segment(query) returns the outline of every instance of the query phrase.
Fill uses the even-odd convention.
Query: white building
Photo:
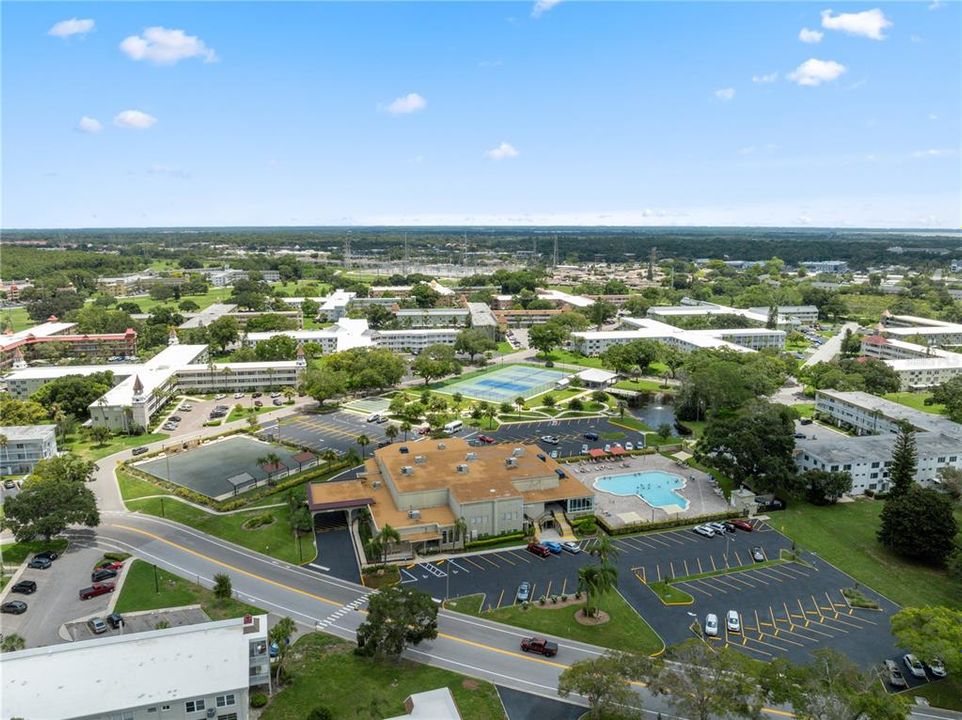
[[[417,353],[432,345],[439,344],[454,345],[461,328],[412,328],[408,329],[375,331],[374,343],[376,347],[389,349],[396,352]]]
[[[848,272],[848,266],[846,261],[828,260],[826,261],[805,261],[800,263],[808,272],[818,274],[843,274]]]
[[[937,479],[938,471],[944,467],[962,468],[962,426],[938,415],[922,412],[867,393],[821,390],[817,392],[815,412],[823,419],[858,433],[856,437],[842,436],[818,440],[799,440],[796,445],[796,464],[800,471],[815,469],[849,473],[853,480],[852,495],[860,495],[867,491],[884,492],[889,489],[889,467],[900,420],[914,427],[918,455],[916,479],[920,484],[930,484]]]
[[[6,653],[1,656],[2,688],[0,695],[0,718],[34,720],[244,720],[249,717],[249,688],[270,684],[266,614],[137,633],[115,635]]]
[[[776,307],[778,315],[791,323],[793,322],[801,325],[810,326],[818,322],[818,308],[813,305],[793,306],[795,305],[780,305]],[[765,307],[750,307],[749,311],[767,316],[769,309]]]
[[[707,302],[690,300],[684,297],[680,306],[652,306],[647,312],[647,317],[669,323],[672,318],[684,317],[735,316],[743,318],[757,327],[764,327],[768,324],[769,311],[768,307],[738,308]],[[775,329],[790,330],[799,326],[804,320],[805,324],[812,324],[817,320],[818,314],[817,308],[813,306],[779,306]]]
[[[30,426],[8,426],[0,427],[0,435],[4,435],[6,442],[0,449],[0,475],[17,475],[30,473],[38,461],[51,458],[57,455],[56,425],[46,424]]]
[[[415,328],[452,326],[463,327],[467,325],[470,315],[469,309],[465,308],[414,308],[412,309],[399,309],[394,313],[401,326]]]
[[[206,269],[198,271],[206,276],[211,285],[215,287],[221,287],[230,286],[238,281],[243,280],[250,279],[252,271],[249,271],[226,267],[218,269]],[[268,283],[280,281],[280,273],[276,270],[262,270],[260,271],[253,271],[256,276],[259,272],[260,280]]]
[[[686,330],[648,318],[626,318],[621,318],[622,326],[632,328],[609,331],[572,331],[570,342],[573,349],[585,355],[598,355],[614,345],[624,344],[637,340],[646,339],[664,343],[684,352],[690,352],[698,349],[725,348],[739,352],[747,352],[768,348],[780,349],[784,347],[785,331],[756,328],[703,330]]]
[[[461,329],[457,327],[421,328],[410,328],[394,330],[370,330],[366,319],[341,318],[332,326],[316,330],[271,331],[248,333],[245,337],[245,344],[252,345],[279,335],[289,336],[300,343],[313,342],[320,345],[323,353],[339,352],[357,347],[373,347],[390,349],[396,352],[416,353],[433,344],[454,344]]]
[[[914,316],[892,314],[887,311],[882,315],[881,332],[885,337],[901,340],[919,339],[932,346],[955,346],[962,345],[962,323],[955,323]]]
[[[386,720],[461,720],[461,716],[453,696],[448,688],[444,687],[438,689],[412,694],[405,701],[406,714]]]
[[[170,397],[183,389],[198,393],[261,389],[297,386],[306,367],[304,360],[248,363],[207,363],[208,345],[181,345],[174,343],[144,363],[123,363],[103,365],[33,367],[15,371],[7,377],[8,390],[13,398],[26,399],[44,384],[58,378],[76,375],[84,376],[107,371],[113,373],[114,387],[88,406],[93,425],[104,426],[116,431],[127,431],[135,427],[148,427],[151,419]]]

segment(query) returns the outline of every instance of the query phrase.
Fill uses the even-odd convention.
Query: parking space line
[[[402,579],[401,581],[402,583],[415,582],[417,581],[417,577],[416,577],[404,568],[399,568],[400,572],[408,576],[408,579]]]
[[[742,577],[739,577],[740,573],[734,573],[728,576],[731,581],[740,583],[748,587],[755,588],[756,586],[752,583]]]
[[[545,597],[550,597],[550,593],[552,582],[549,578],[547,589],[545,593]]]
[[[670,569],[672,577],[673,580],[677,577],[673,566],[673,562],[669,560]]]
[[[677,584],[687,586],[687,589],[700,593],[709,597],[713,597],[712,593],[709,592],[698,587],[693,584],[694,581],[687,582],[679,583]]]
[[[736,585],[731,584],[731,583],[719,576],[714,578],[714,580],[738,592],[742,591],[742,588]]]
[[[501,605],[505,591],[503,588],[500,593],[496,608],[500,608],[502,606]]]
[[[563,584],[561,592],[561,596],[566,594],[566,586],[567,578],[563,578]]]
[[[704,572],[701,562],[700,557],[696,558],[699,571],[699,575],[700,574]]]
[[[796,576],[791,575],[784,572],[777,568],[773,567],[769,567],[765,569],[783,578],[791,580],[797,579]]]
[[[715,571],[718,569],[715,563],[713,556],[709,556],[712,563],[712,570]]]
[[[473,565],[478,569],[484,571],[486,568],[468,557],[464,557],[463,559],[467,562]]]
[[[687,581],[693,583],[699,583],[708,587],[712,590],[718,591],[723,594],[727,594],[727,591],[721,588],[722,587],[717,587],[702,579]]]
[[[774,576],[768,573],[769,568],[760,568],[755,570],[756,573],[763,576],[772,581],[779,583],[784,582],[784,578],[782,578],[776,575]]]
[[[748,638],[750,642],[757,642],[769,647],[772,647],[782,652],[787,652],[789,648],[781,646],[767,640],[763,640],[760,638]]]
[[[739,648],[743,648],[766,656],[767,657],[773,657],[773,654],[761,649],[753,647],[747,644],[749,638],[743,637],[742,642],[738,644],[731,643],[727,644],[732,647]]]
[[[644,542],[636,538],[624,538],[621,542],[636,550],[657,549],[657,547]]]
[[[660,564],[656,564],[657,577],[657,581],[660,582],[661,580]]]
[[[517,563],[508,558],[507,555],[510,553],[503,553],[496,556],[499,560],[502,560],[512,566],[516,565]]]
[[[520,560],[526,563],[530,563],[530,559],[523,556],[511,550],[508,554],[509,554],[516,559]],[[545,558],[541,558],[542,560]]]
[[[691,574],[688,568],[687,561],[688,560],[683,559],[684,566],[685,570],[685,576],[687,576]]]
[[[744,564],[741,560],[737,550],[735,550],[735,557],[738,564],[740,566],[744,565]]]
[[[653,542],[656,542],[666,547],[671,547],[671,545],[663,540],[654,536],[655,535],[650,535],[646,537]]]
[[[765,585],[770,584],[768,580],[761,578],[753,568],[752,570],[748,570],[742,573],[743,576],[750,576],[753,581],[759,582]]]
[[[680,531],[675,531],[671,534],[675,535],[683,541],[696,543],[700,542],[700,538],[694,536],[686,532]]]
[[[462,566],[453,559],[449,559],[449,563],[460,570],[465,572],[466,573],[470,574],[470,571],[466,568]]]
[[[492,560],[485,554],[475,556],[477,557],[484,560],[494,567],[498,568],[500,565]]]
[[[681,545],[685,543],[673,536],[678,533],[672,532],[664,532],[662,533],[657,533],[662,539],[666,539]]]
[[[537,588],[537,584],[536,582],[531,585],[529,597],[533,600],[536,598],[535,591],[536,586]]]

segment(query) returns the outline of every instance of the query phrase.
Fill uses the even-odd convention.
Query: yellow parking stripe
[[[699,572],[699,574],[703,573],[704,571],[702,568],[700,557],[695,559],[697,559],[697,561]]]
[[[486,568],[473,560],[469,557],[465,556],[463,559],[467,562],[473,565],[477,568],[481,570],[485,570]]]

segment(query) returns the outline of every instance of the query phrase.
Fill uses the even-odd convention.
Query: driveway
[[[848,322],[839,327],[837,333],[827,340],[815,350],[815,352],[803,363],[803,367],[808,367],[816,364],[820,362],[829,362],[838,355],[841,349],[841,344],[847,329],[854,333],[860,325],[855,322]]]
[[[103,550],[78,545],[72,543],[64,554],[45,570],[25,568],[17,580],[32,580],[37,582],[37,591],[29,596],[9,593],[9,583],[2,600],[20,599],[28,604],[28,610],[23,615],[3,615],[3,634],[17,633],[25,638],[27,648],[61,643],[65,641],[59,634],[60,627],[65,623],[98,615],[103,616],[113,595],[107,594],[85,601],[79,599],[78,590],[90,586],[90,574],[96,563],[103,558]]]
[[[578,418],[574,419],[548,420],[505,424],[496,431],[481,431],[500,442],[526,442],[538,444],[548,454],[557,449],[559,457],[581,454],[582,446],[587,444],[589,448],[603,448],[607,443],[620,442],[624,445],[627,441],[644,446],[644,433],[615,425],[606,418]],[[560,441],[556,446],[540,440],[541,436],[555,436]],[[600,438],[594,442],[583,437],[585,432],[597,432]]]

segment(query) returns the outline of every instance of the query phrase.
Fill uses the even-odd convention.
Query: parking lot
[[[720,635],[709,642],[728,645],[762,661],[783,655],[796,663],[809,660],[811,651],[824,647],[836,648],[865,668],[900,655],[889,631],[889,618],[898,606],[861,585],[859,591],[879,603],[881,610],[850,609],[841,592],[855,584],[851,578],[811,553],[804,553],[804,562],[758,563],[752,559],[752,547],[759,547],[766,560],[779,560],[781,550],[791,549],[791,541],[761,522],[754,531],[704,538],[685,528],[616,539],[619,591],[669,645],[694,636],[710,612],[720,619]],[[483,592],[485,609],[513,605],[519,583],[530,582],[532,599],[575,592],[579,567],[597,561],[587,552],[595,541],[583,541],[584,552],[574,555],[567,553],[540,558],[521,548],[462,556],[445,561],[413,563],[401,568],[402,583],[418,586],[438,599]],[[648,584],[667,579],[693,597],[690,604],[672,606],[664,605]],[[724,619],[730,609],[739,613],[742,630],[737,633],[726,632]],[[701,578],[692,576],[730,571]]]
[[[559,457],[581,454],[583,444],[587,444],[591,448],[603,448],[605,444],[616,442],[631,442],[644,448],[644,433],[614,425],[605,418],[579,418],[575,419],[548,420],[505,424],[495,431],[482,431],[501,442],[535,442],[547,451],[557,450]],[[540,440],[540,436],[556,436],[560,442],[556,445],[551,445]],[[594,441],[587,440],[583,435],[587,432],[597,432],[600,440]]]
[[[24,638],[27,648],[64,642],[67,638],[60,636],[60,629],[64,623],[97,615],[103,617],[114,594],[107,594],[87,600],[79,600],[78,590],[90,586],[90,574],[96,564],[103,556],[103,550],[72,543],[64,554],[45,569],[24,568],[5,588],[1,598],[3,602],[18,600],[25,602],[29,608],[21,615],[3,614],[3,634],[17,633]],[[30,580],[37,583],[37,591],[27,595],[9,592],[12,585],[22,580]]]

